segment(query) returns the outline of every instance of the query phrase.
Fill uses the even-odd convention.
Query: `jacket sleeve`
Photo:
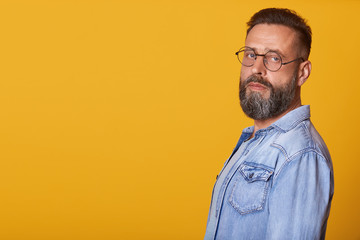
[[[272,186],[269,193],[269,218],[266,235],[268,240],[297,239],[324,239],[325,235],[326,225],[329,214],[331,201],[333,194],[333,177],[331,165],[320,155],[314,152],[308,152],[286,162],[282,167],[280,171],[274,175]]]

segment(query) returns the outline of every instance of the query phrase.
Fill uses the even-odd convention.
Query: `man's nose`
[[[266,67],[265,67],[263,59],[265,57],[261,56],[257,56],[257,58],[256,58],[254,63],[252,67],[252,73],[254,74],[265,75],[266,71]]]

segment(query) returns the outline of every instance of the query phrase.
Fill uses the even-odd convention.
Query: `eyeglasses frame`
[[[298,60],[300,60],[303,62],[306,60],[302,57],[297,58],[293,60],[283,63],[282,60],[281,56],[278,52],[270,50],[264,54],[260,54],[256,53],[256,51],[252,48],[248,47],[244,46],[246,47],[239,48],[241,49],[234,54],[238,56],[237,57],[238,61],[244,66],[249,67],[253,66],[258,56],[262,56],[263,58],[263,63],[266,69],[272,72],[275,72],[280,70],[283,65],[286,65],[290,63],[294,62]],[[276,70],[272,70],[267,67],[265,63],[265,55],[269,53],[269,52],[273,52],[279,55],[281,63],[279,68]],[[243,64],[239,58],[239,53],[244,51],[247,49],[249,49],[253,51],[255,55],[255,60],[253,64],[251,65],[247,65]]]

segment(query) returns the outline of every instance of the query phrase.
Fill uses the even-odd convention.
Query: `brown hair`
[[[301,56],[307,59],[310,53],[312,38],[312,34],[310,26],[306,23],[308,22],[300,16],[294,11],[289,9],[281,8],[266,8],[268,9],[263,9],[253,15],[247,24],[248,28],[247,31],[247,35],[255,25],[260,24],[278,24],[286,26],[293,29],[298,33],[300,43],[304,49],[300,52],[305,52],[305,56]]]

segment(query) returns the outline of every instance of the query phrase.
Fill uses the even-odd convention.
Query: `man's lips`
[[[251,82],[246,86],[252,90],[257,91],[262,91],[268,89],[267,87],[262,84],[254,82]]]

